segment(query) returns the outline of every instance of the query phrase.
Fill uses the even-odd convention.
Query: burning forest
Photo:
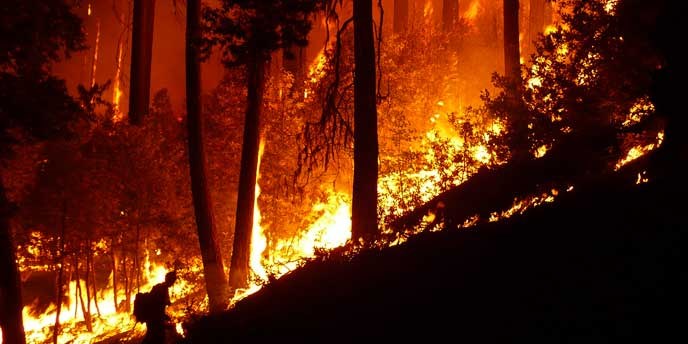
[[[686,224],[678,209],[684,202],[686,148],[680,91],[684,65],[677,38],[679,9],[671,1],[607,0],[356,0],[306,1],[7,0],[0,8],[0,307],[0,343],[189,343],[300,340],[326,342],[403,339],[407,320],[414,324],[409,333],[445,333],[456,324],[480,338],[609,339],[634,335],[650,311],[665,311],[673,296],[670,285],[687,277],[675,269]],[[584,289],[593,284],[585,298],[561,285],[578,284]],[[673,328],[673,321],[656,320],[643,329]],[[448,304],[455,315],[433,321]],[[608,314],[584,308],[589,304],[616,310]],[[587,331],[616,325],[617,332]],[[560,325],[585,317],[586,325]],[[484,305],[504,315],[490,318]],[[525,264],[523,276],[513,270]]]

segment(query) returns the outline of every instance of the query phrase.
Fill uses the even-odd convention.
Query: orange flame
[[[116,64],[115,75],[113,85],[113,96],[112,101],[114,108],[114,119],[115,123],[123,119],[123,115],[120,109],[120,102],[122,93],[121,86],[122,59],[122,43],[120,40],[117,47],[117,60]]]
[[[130,330],[129,337],[135,337],[143,335],[145,327],[137,324],[130,313],[118,311],[113,302],[112,274],[110,274],[107,288],[98,291],[91,301],[91,309],[95,309],[96,302],[98,304],[99,314],[92,314],[91,319],[93,331],[88,333],[83,323],[84,315],[81,307],[74,298],[63,303],[59,318],[60,324],[59,343],[89,343],[102,339],[109,334],[119,333]],[[38,316],[34,316],[30,305],[23,308],[23,323],[27,343],[43,343],[52,341],[53,332],[57,310],[56,305],[51,304],[46,311]],[[147,291],[154,285],[163,281],[168,270],[163,266],[148,261],[149,252],[144,252],[144,275],[145,283],[140,287],[140,291]],[[181,278],[170,289],[171,302],[186,296],[195,288],[187,281]],[[77,295],[77,281],[70,281],[67,289],[70,295]],[[125,292],[121,288],[118,292],[118,300],[125,300]],[[83,290],[86,284],[85,280],[79,280],[79,287]],[[182,314],[169,313],[174,319],[178,319]],[[191,268],[192,270],[199,271],[201,266]],[[133,297],[129,308],[133,308]]]
[[[464,13],[463,17],[469,21],[473,21],[477,16],[481,8],[480,2],[477,0],[473,0],[469,6],[468,10]]]

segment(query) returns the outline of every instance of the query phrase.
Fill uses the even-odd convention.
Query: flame
[[[480,2],[477,0],[473,0],[466,11],[463,16],[466,20],[472,21],[476,18],[478,13],[481,8]]]
[[[350,199],[348,194],[329,190],[327,201],[315,204],[312,208],[311,214],[317,216],[316,220],[297,237],[279,240],[270,251],[268,256],[264,254],[267,244],[264,228],[260,222],[260,218],[254,217],[254,225],[251,252],[251,268],[258,280],[252,280],[248,288],[238,291],[231,300],[232,304],[260,290],[265,282],[271,277],[278,278],[302,265],[306,259],[314,257],[318,249],[332,249],[343,245],[351,238],[351,222]],[[256,203],[255,214],[259,214]]]
[[[607,13],[612,14],[614,14],[616,9],[617,3],[618,5],[618,0],[607,0],[607,2],[605,4],[604,9]]]
[[[655,107],[647,95],[638,99],[634,105],[630,108],[629,113],[626,118],[622,124],[622,126],[627,127],[640,122],[645,118],[651,114],[655,112]]]
[[[249,264],[252,271],[260,278],[264,280],[267,279],[267,273],[261,262],[261,258],[264,251],[267,246],[267,240],[264,234],[264,229],[261,225],[261,216],[258,204],[258,198],[260,194],[260,187],[258,181],[260,177],[260,167],[265,144],[264,140],[261,140],[259,148],[257,168],[256,184],[255,189],[254,208],[253,223],[252,236],[250,254],[250,262]]]
[[[533,155],[537,158],[543,157],[547,152],[549,148],[547,145],[543,145],[539,147],[538,148]]]
[[[546,36],[558,31],[557,27],[554,25],[551,24],[546,26],[543,32],[544,35]]]
[[[92,61],[91,80],[91,86],[92,88],[95,84],[96,80],[96,72],[98,60],[99,50],[100,35],[101,31],[100,24],[100,19],[98,19],[96,25],[96,36],[94,48]]]
[[[308,99],[309,95],[313,92],[312,88],[325,76],[326,72],[325,68],[327,63],[327,57],[325,53],[325,48],[322,48],[319,52],[310,65],[307,80],[306,78],[303,94],[304,99]]]
[[[118,311],[113,302],[114,298],[112,286],[112,274],[110,274],[108,285],[93,295],[90,304],[92,312],[91,319],[93,331],[89,333],[85,326],[82,308],[73,295],[77,295],[77,286],[84,290],[86,283],[83,279],[69,282],[67,287],[68,295],[61,308],[59,319],[60,324],[59,343],[90,343],[103,339],[110,334],[116,334],[131,330],[128,335],[130,338],[142,336],[145,331],[145,326],[137,324],[129,312]],[[43,314],[35,315],[32,305],[28,305],[23,308],[23,323],[27,343],[39,343],[52,342],[54,325],[57,312],[56,304],[51,304]],[[162,282],[168,270],[163,266],[147,260],[149,253],[144,251],[144,284],[140,286],[140,291],[148,291],[156,284]],[[170,296],[172,303],[190,294],[195,287],[186,280],[180,277],[176,283],[170,289]],[[125,300],[125,291],[121,287],[118,291],[118,300]],[[167,311],[174,320],[180,320],[182,315]],[[200,263],[196,263],[189,269],[200,273]],[[134,296],[132,294],[130,308],[133,309]],[[99,313],[95,310],[98,303]],[[132,293],[136,293],[136,287]]]
[[[649,178],[646,177],[646,171],[642,171],[637,174],[636,185],[649,182]]]
[[[501,212],[492,212],[488,221],[493,222],[506,218],[508,218],[516,214],[521,214],[529,209],[540,205],[543,203],[552,203],[559,194],[559,190],[555,189],[551,189],[549,192],[544,192],[539,195],[534,195],[521,200],[515,199],[514,204],[508,209]],[[569,186],[565,192],[569,192],[573,190],[573,186]]]
[[[319,52],[309,67],[308,79],[313,84],[318,82],[325,74],[325,68],[327,61],[327,57],[325,54],[325,50],[323,47]]]
[[[348,194],[329,190],[327,201],[314,204],[311,210],[311,214],[320,215],[299,237],[288,240],[282,240],[277,243],[275,253],[266,261],[272,267],[275,274],[279,276],[298,267],[299,260],[315,257],[316,249],[332,249],[344,245],[351,237],[351,220],[350,199]]]
[[[122,57],[122,53],[123,49],[121,39],[117,47],[117,57],[115,73],[113,85],[113,94],[112,101],[114,108],[114,116],[113,120],[116,122],[122,121],[123,115],[120,109],[122,92],[121,87]]]
[[[254,219],[250,258],[250,266],[255,278],[251,280],[248,289],[238,290],[231,301],[232,304],[261,289],[263,284],[271,277],[278,278],[300,266],[306,259],[314,257],[318,249],[331,249],[344,245],[351,236],[351,220],[350,199],[348,194],[329,190],[327,200],[316,204],[312,208],[311,213],[316,220],[311,224],[296,237],[278,241],[266,255],[267,241],[265,234],[266,229],[261,222],[260,209],[257,201],[260,193],[260,187],[257,181],[254,209]],[[259,152],[259,168],[264,149],[264,143],[262,140]]]
[[[427,19],[432,17],[434,10],[433,4],[432,1],[426,1],[424,5],[423,12],[423,16]]]
[[[619,169],[628,163],[639,158],[649,152],[662,145],[664,137],[664,131],[657,132],[656,142],[643,145],[638,145],[631,148],[628,152],[626,156],[616,163],[615,167],[615,171]]]

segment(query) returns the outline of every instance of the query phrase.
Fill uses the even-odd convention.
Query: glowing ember
[[[645,118],[651,114],[655,112],[655,106],[651,101],[648,96],[641,98],[630,108],[629,113],[626,118],[622,124],[625,127],[627,127],[640,122]]]
[[[533,155],[537,158],[543,157],[546,154],[548,150],[549,149],[547,145],[543,145],[539,147],[538,148]]]
[[[646,171],[642,171],[637,174],[636,184],[646,183],[649,182],[649,178],[646,177]]]

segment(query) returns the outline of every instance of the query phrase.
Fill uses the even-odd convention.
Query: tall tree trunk
[[[6,196],[4,186],[0,175],[0,326],[2,329],[2,342],[6,344],[23,344],[26,342],[24,333],[22,313],[22,302],[19,272],[16,262],[14,246],[11,239],[9,219],[10,219],[11,209],[9,201]]]
[[[267,63],[253,43],[250,48],[251,59],[249,58],[248,71],[247,79],[248,85],[247,105],[245,117],[239,185],[234,238],[229,280],[230,288],[242,288],[248,286],[250,254],[253,220],[259,149],[260,143],[260,121],[265,82],[265,71]]]
[[[528,58],[534,53],[536,52],[534,41],[538,39],[538,34],[542,33],[545,26],[545,4],[546,0],[530,0],[529,18],[529,22],[527,35],[525,56]]]
[[[406,30],[408,24],[409,14],[409,0],[394,0],[393,28],[393,32],[396,34],[400,33]]]
[[[206,173],[206,163],[203,146],[202,125],[202,108],[200,96],[201,92],[200,50],[201,30],[200,24],[201,14],[201,5],[200,0],[187,0],[186,55],[186,84],[189,157],[191,183],[197,230],[204,269],[204,274],[209,302],[209,310],[214,313],[225,309],[229,300],[229,291],[224,270],[224,264],[216,237],[216,230],[213,215],[211,197],[208,189]]]
[[[61,228],[61,233],[59,239],[58,253],[59,255],[59,267],[57,284],[55,301],[56,303],[56,310],[55,323],[53,333],[53,344],[57,344],[60,331],[60,314],[61,314],[64,290],[63,286],[64,282],[65,248],[66,244],[65,237],[66,233],[67,203],[65,198],[62,205]]]
[[[443,30],[446,32],[450,32],[458,21],[459,1],[457,0],[443,0],[442,16],[443,24]]]
[[[99,306],[98,298],[97,279],[93,253],[91,251],[91,281],[93,300],[94,305],[96,309],[96,311],[99,317],[102,316]]]
[[[75,270],[76,294],[77,298],[81,305],[81,308],[85,323],[89,332],[93,332],[90,314],[84,301],[83,294],[83,290],[81,285],[78,258],[80,254],[76,252],[74,262]],[[75,306],[75,311],[77,308]]]
[[[519,0],[503,0],[504,30],[504,51],[505,75],[508,83],[506,91],[511,107],[510,125],[511,129],[510,138],[510,145],[513,160],[523,160],[530,159],[528,135],[528,121],[526,117],[526,112],[522,107],[520,87],[521,87],[520,62],[519,37]]]
[[[353,11],[354,23],[354,172],[352,200],[352,240],[374,238],[378,233],[377,218],[377,185],[378,163],[377,115],[376,104],[376,82],[375,53],[373,33],[372,1],[354,1]]]
[[[131,123],[137,125],[141,124],[143,117],[148,114],[150,97],[150,83],[154,19],[155,0],[134,0],[131,64],[130,75],[129,114],[129,119]]]
[[[91,273],[91,264],[90,249],[91,249],[90,245],[90,241],[91,240],[87,239],[86,254],[86,269],[85,274],[84,285],[86,296],[86,309],[90,319],[91,311],[91,302],[92,298],[91,291],[90,277]]]
[[[519,39],[519,0],[503,0],[504,32],[504,60],[505,66],[504,75],[512,81],[515,82],[520,76],[520,62]]]

